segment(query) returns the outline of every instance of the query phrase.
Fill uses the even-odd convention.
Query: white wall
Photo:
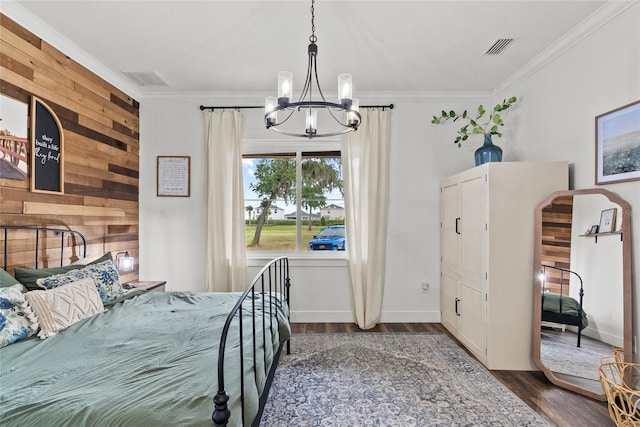
[[[140,276],[141,280],[167,280],[167,290],[204,291],[206,287],[204,283],[205,248],[204,244],[205,216],[206,205],[205,198],[205,177],[202,120],[196,105],[175,103],[154,104],[142,103],[140,110],[140,185],[139,204],[140,230],[139,234]],[[191,180],[190,197],[156,197],[156,163],[158,155],[182,155],[191,156]]]
[[[616,229],[620,229],[620,222],[622,218],[621,207],[602,195],[580,195],[574,197],[572,223],[571,258],[570,269],[580,275],[583,280],[584,295],[583,306],[588,317],[589,325],[583,333],[588,336],[616,346],[623,346],[623,293],[622,244],[619,235],[601,236],[597,240],[592,237],[586,238],[581,236],[593,225],[598,224],[602,210],[613,208],[617,208],[617,225]],[[579,284],[572,274],[571,291],[571,296],[578,299]]]
[[[621,14],[589,34],[549,63],[522,81],[509,82],[497,90],[501,97],[516,93],[520,97],[521,105],[515,110],[517,123],[515,152],[518,160],[569,160],[572,164],[572,189],[593,188],[595,180],[595,116],[640,99],[640,3],[636,2]],[[636,290],[640,282],[640,181],[602,186],[632,204],[632,263],[634,335],[640,331],[640,291]]]
[[[453,95],[425,100],[390,98],[361,98],[361,104],[394,102],[395,107],[392,112],[390,203],[388,236],[386,282],[382,320],[386,322],[438,322],[440,318],[439,299],[439,179],[473,166],[473,152],[478,144],[459,149],[453,143],[454,127],[430,125],[430,117],[443,108],[463,108],[468,105],[475,106],[484,99],[476,95]],[[205,291],[204,264],[205,187],[203,114],[198,105],[254,105],[264,97],[225,99],[205,95],[164,97],[141,102],[140,229],[140,276],[142,280],[167,279],[167,290]],[[292,258],[292,316],[294,321],[349,322],[353,320],[347,263],[345,259],[311,259],[308,255]],[[191,155],[191,198],[156,198],[155,164],[157,155]],[[253,146],[257,143],[271,144],[275,135],[265,130],[261,110],[242,110],[245,121],[245,137]],[[267,257],[259,256],[250,260],[250,278],[263,265]],[[430,291],[423,292],[421,282],[430,283]]]
[[[594,116],[640,99],[640,6],[637,1],[616,17],[620,2],[609,2],[597,15],[515,74],[495,90],[493,97],[488,94],[358,94],[363,104],[393,102],[390,199],[386,281],[383,321],[439,321],[439,179],[473,167],[473,151],[480,144],[478,140],[459,150],[452,144],[455,126],[432,126],[429,118],[443,108],[473,108],[480,102],[516,95],[520,101],[508,114],[505,136],[495,142],[504,148],[504,161],[569,160],[572,164],[572,188],[594,187]],[[204,290],[204,230],[205,226],[203,120],[198,105],[224,104],[232,100],[231,105],[260,104],[265,95],[213,94],[184,94],[177,96],[141,96],[140,231],[140,275],[143,280],[166,279],[168,290]],[[350,296],[346,261],[337,259],[321,260],[298,259],[292,261],[294,286],[294,321],[344,321],[350,319]],[[191,198],[156,198],[156,159],[158,155],[191,155]],[[46,24],[12,11],[11,16],[49,41],[135,97],[137,89],[120,76],[106,71],[95,59],[71,46],[53,32],[43,32]],[[640,181],[605,186],[632,204],[633,241],[640,242]],[[245,110],[247,139],[268,141],[273,136],[263,128],[260,110]],[[633,254],[633,282],[640,284],[640,250],[637,242]],[[640,291],[634,297],[634,329],[640,331]],[[251,275],[264,259],[251,260]],[[430,282],[431,289],[423,294],[420,282]]]
[[[504,161],[528,161],[563,160],[572,163],[572,188],[594,187],[594,116],[640,98],[640,54],[639,7],[637,3],[585,37],[572,46],[540,60],[496,90],[495,99],[516,95],[520,100],[507,116],[507,132],[495,142],[504,148]],[[481,141],[476,141],[461,149],[454,146],[455,126],[429,124],[431,116],[444,108],[472,108],[491,98],[485,94],[393,95],[360,94],[361,104],[393,102],[396,106],[392,113],[390,204],[383,321],[439,321],[439,201],[438,186],[440,179],[473,166],[473,151]],[[204,94],[186,96],[146,98],[141,102],[140,252],[141,280],[166,279],[168,290],[204,290],[204,151],[203,120],[198,105],[226,105],[260,104],[262,96],[226,97]],[[293,321],[351,321],[347,263],[339,260],[312,260],[305,258],[292,261],[294,293]],[[155,198],[155,161],[156,155],[192,155],[192,195],[189,199]],[[606,186],[633,205],[634,241],[640,242],[640,182],[631,182]],[[244,110],[246,139],[267,141],[275,136],[264,130],[260,110]],[[635,284],[640,283],[640,249],[633,254]],[[429,282],[432,288],[426,293],[421,291],[420,282]],[[635,326],[640,331],[640,317],[636,308]],[[251,275],[264,260],[254,260]],[[635,307],[640,307],[640,291],[634,298]]]

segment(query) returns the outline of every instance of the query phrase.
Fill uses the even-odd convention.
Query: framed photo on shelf
[[[595,184],[599,185],[629,181],[640,180],[640,100],[595,117],[596,149],[596,173]]]
[[[597,234],[599,229],[599,226],[597,225],[592,225],[589,231],[589,234]]]
[[[615,227],[617,211],[617,208],[610,208],[601,212],[600,222],[598,227],[599,233],[609,233],[615,231]]]
[[[190,197],[190,156],[157,156],[157,196],[162,197]]]

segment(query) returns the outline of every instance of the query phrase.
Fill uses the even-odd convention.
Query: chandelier
[[[270,96],[265,98],[265,114],[264,119],[267,128],[289,136],[312,138],[334,136],[358,130],[361,120],[358,99],[352,97],[352,74],[339,74],[338,79],[338,103],[327,101],[320,87],[317,70],[317,58],[318,48],[316,43],[315,28],[314,0],[312,0],[311,11],[311,34],[309,38],[308,53],[308,69],[303,89],[297,102],[292,102],[293,96],[293,76],[291,72],[285,71],[278,72],[278,97]],[[304,132],[291,131],[280,126],[289,120],[296,111],[305,113],[305,127]],[[324,132],[318,132],[318,111],[326,111],[325,116],[332,118],[338,125]],[[278,118],[278,112],[285,116],[279,122]],[[314,95],[321,99],[313,100]]]

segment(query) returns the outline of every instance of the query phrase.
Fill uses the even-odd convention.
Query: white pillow
[[[27,300],[38,318],[41,329],[38,335],[42,340],[54,335],[75,323],[85,318],[104,311],[104,307],[97,289],[92,279],[85,278],[47,291],[39,290],[29,292],[25,295]]]

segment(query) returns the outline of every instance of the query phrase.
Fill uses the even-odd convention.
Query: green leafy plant
[[[482,105],[478,106],[476,115],[473,118],[466,110],[460,114],[452,110],[448,112],[443,110],[440,116],[433,116],[431,124],[440,124],[444,120],[453,120],[454,122],[460,120],[465,120],[466,124],[457,131],[458,135],[454,142],[461,148],[462,142],[468,139],[469,135],[478,134],[488,134],[502,136],[500,129],[504,124],[502,117],[500,113],[511,107],[514,103],[518,102],[516,96],[503,100],[502,103],[496,105],[492,110],[488,112]],[[489,112],[486,121],[481,121],[485,116]]]

